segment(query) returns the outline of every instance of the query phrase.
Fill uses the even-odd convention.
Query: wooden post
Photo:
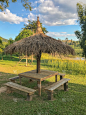
[[[48,100],[53,100],[53,91],[49,92],[51,91],[46,92],[48,93]]]
[[[39,96],[41,96],[41,81],[37,81],[38,89]]]
[[[27,65],[27,46],[26,48],[26,67]]]
[[[32,101],[32,94],[31,96],[28,92],[27,97],[27,101]]]
[[[64,83],[64,91],[67,91],[68,89],[68,82]]]
[[[57,75],[55,75],[55,82],[57,82]]]
[[[32,63],[33,61],[33,54],[32,52],[31,61]]]
[[[60,75],[60,80],[64,78],[62,77],[64,76]]]
[[[40,73],[40,62],[41,54],[41,50],[37,56],[37,73]]]

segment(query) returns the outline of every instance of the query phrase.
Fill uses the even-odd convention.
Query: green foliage
[[[9,38],[8,43],[4,46],[6,47],[14,42],[15,41],[11,39],[13,38]]]
[[[29,20],[28,19],[29,24],[27,25],[25,25],[25,29],[29,29],[33,31],[35,32],[33,33],[36,33],[37,23],[37,21],[32,21],[32,22]],[[41,24],[40,22],[42,30],[45,35],[47,32],[48,32],[46,28],[42,26],[42,22]]]
[[[11,39],[13,38],[9,38],[8,43],[4,46],[6,47],[14,42],[15,41]]]
[[[11,44],[15,41],[11,39],[13,38],[9,38],[8,43],[9,44]]]
[[[23,29],[19,34],[20,35],[16,36],[15,41],[18,41],[19,40],[27,37],[33,35],[33,32],[32,31],[27,29]]]
[[[2,44],[2,38],[0,38],[0,44]]]
[[[81,35],[80,31],[76,30],[75,33],[75,34],[77,38],[77,39],[81,39]]]
[[[80,42],[80,45],[83,50],[83,56],[85,56],[86,58],[86,4],[78,3],[77,4],[77,9],[78,17],[78,21],[81,27],[81,32],[79,31],[75,31],[75,35],[76,35]]]
[[[0,0],[0,8],[2,11],[6,8],[9,7],[10,2],[9,1],[9,0]],[[30,4],[29,0],[21,0],[22,5],[26,8],[24,9],[29,9],[31,11],[32,10],[31,3]],[[17,2],[17,0],[11,0],[13,2]]]
[[[82,57],[82,54],[83,50],[77,47],[77,49],[75,49],[75,52],[76,56],[81,57]]]
[[[66,73],[71,74],[76,74],[74,75],[80,74],[85,75],[86,71],[85,65],[86,67],[86,62],[83,60],[68,60],[64,59],[66,60],[56,59],[43,59],[42,57],[42,63],[41,61],[42,66],[44,66],[49,69],[53,71],[57,71]]]
[[[0,38],[0,53],[4,52],[3,51],[3,49],[2,38]]]
[[[0,39],[2,39],[2,42],[8,42],[8,40],[0,36]]]

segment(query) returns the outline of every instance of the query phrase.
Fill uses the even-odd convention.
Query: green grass
[[[66,73],[65,79],[66,78],[72,79],[69,82],[68,87],[69,85],[69,90],[66,92],[57,88],[54,92],[54,99],[53,101],[49,101],[47,98],[47,94],[44,90],[43,88],[55,81],[54,76],[48,79],[44,82],[42,82],[42,95],[43,96],[39,97],[37,91],[35,93],[31,102],[26,101],[26,93],[16,90],[12,91],[14,92],[10,94],[8,94],[5,92],[1,93],[0,96],[0,115],[86,115],[86,76],[82,74],[78,74],[77,72],[77,75],[72,73]],[[0,60],[0,87],[4,86],[4,83],[8,82],[10,77],[14,77],[16,75],[21,72],[29,71],[35,69],[36,69],[36,61],[34,60],[33,64],[28,64],[28,67],[25,66],[25,61],[21,62],[16,66],[15,66],[17,62],[18,62],[16,58],[13,61],[8,58],[9,59],[4,60]],[[22,85],[33,88],[37,90],[37,81],[29,82],[29,79],[25,78],[22,78]],[[41,69],[47,69],[54,70],[54,66],[48,67],[50,66],[44,66],[42,61],[41,65]],[[19,85],[19,80],[17,80],[16,81]],[[46,63],[47,63],[46,59],[45,62]],[[58,75],[58,79],[59,81],[59,77]]]

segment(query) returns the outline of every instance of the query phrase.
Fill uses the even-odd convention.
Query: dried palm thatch
[[[5,52],[8,53],[12,54],[16,52],[26,54],[26,48],[27,50],[27,54],[29,55],[33,53],[34,54],[37,56],[37,72],[40,72],[40,60],[41,54],[42,52],[47,53],[51,53],[58,52],[60,54],[72,54],[73,56],[74,52],[74,49],[60,41],[61,40],[57,40],[48,36],[43,33],[40,25],[39,19],[38,17],[37,24],[37,29],[36,34],[35,34],[31,36],[20,40],[16,42],[15,42],[7,47],[5,48]]]
[[[16,42],[15,42],[7,47],[6,46],[5,52],[8,53],[12,54],[17,52],[20,53],[26,54],[26,47],[27,49],[27,54],[29,55],[33,53],[33,54],[38,55],[40,51],[46,53],[50,53],[57,52],[61,54],[66,54],[71,53],[69,54],[74,54],[74,51],[70,46],[66,45],[59,40],[54,39],[42,33],[38,33],[40,34],[36,34],[29,37],[23,39]]]

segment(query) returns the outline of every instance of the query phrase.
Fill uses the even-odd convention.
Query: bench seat
[[[18,77],[20,76],[16,76],[8,79],[10,80],[10,81],[15,83],[15,80],[20,78]]]
[[[51,85],[46,87],[45,90],[47,90],[48,94],[48,99],[51,100],[53,99],[53,90],[54,90],[60,86],[64,84],[64,90],[67,91],[68,89],[68,81],[71,79],[64,78],[60,80],[59,81],[54,83]]]
[[[7,91],[11,91],[11,88],[13,88],[27,93],[27,100],[30,101],[32,100],[32,93],[33,95],[36,90],[29,88],[26,87],[12,82],[8,82],[5,84],[7,87]]]

